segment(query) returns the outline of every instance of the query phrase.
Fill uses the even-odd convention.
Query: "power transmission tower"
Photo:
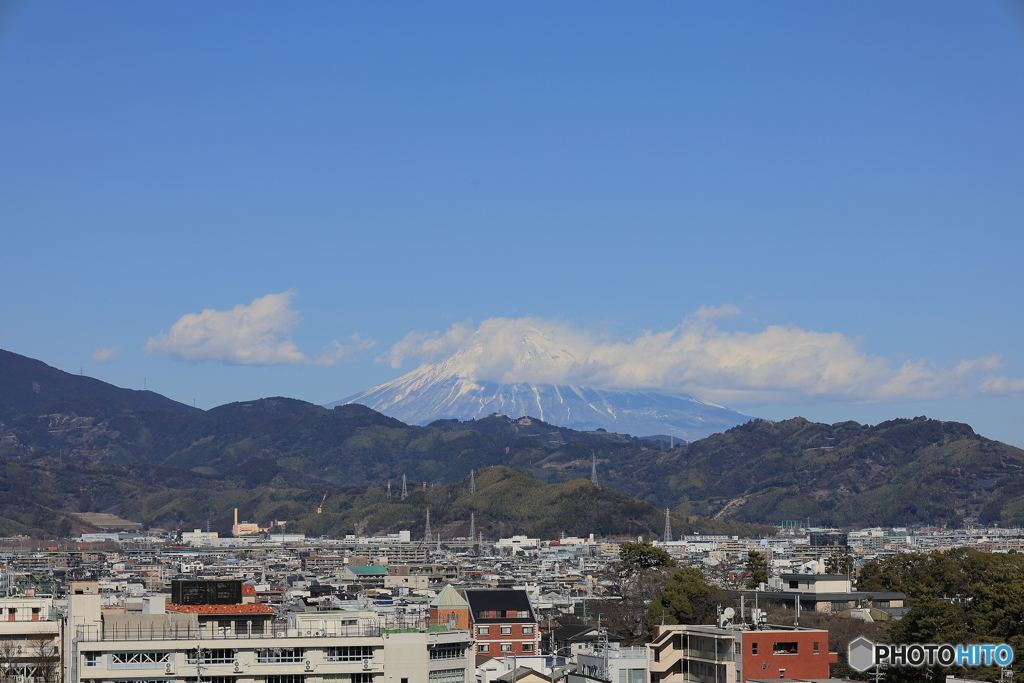
[[[469,538],[471,541],[475,539],[476,535],[475,524],[475,513],[471,513],[470,525],[469,534]]]
[[[471,469],[470,486],[470,494],[476,494],[475,475],[475,471]]]
[[[670,509],[666,507],[665,512],[665,525],[663,537],[663,542],[667,543],[673,541],[672,534],[670,514]]]
[[[424,538],[429,543],[432,537],[431,531],[430,516],[430,508],[426,508],[426,514],[425,535]]]
[[[407,487],[407,483],[406,476],[403,472],[402,479],[402,483],[401,500],[406,499],[408,494]]]
[[[391,488],[391,483],[389,479],[387,482],[387,498],[391,498],[392,497]]]
[[[591,479],[592,483],[595,487],[599,487],[598,479],[597,475],[596,458],[596,454],[592,454],[592,460]]]

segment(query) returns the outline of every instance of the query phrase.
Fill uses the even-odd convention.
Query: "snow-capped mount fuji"
[[[564,346],[557,345],[537,330],[528,328],[511,339],[500,339],[501,353],[495,353],[495,338],[481,339],[478,331],[465,347],[438,363],[422,365],[391,381],[327,405],[328,409],[341,404],[358,403],[410,424],[427,424],[438,419],[479,419],[494,413],[515,417],[528,415],[556,425],[589,432],[598,428],[639,436],[662,434],[693,441],[748,421],[746,415],[691,395],[651,391],[595,388],[572,382],[573,370],[586,363],[580,354]],[[514,381],[527,375],[555,380],[550,382]],[[477,379],[482,376],[496,376],[513,380],[500,382]],[[514,353],[507,353],[510,343]]]

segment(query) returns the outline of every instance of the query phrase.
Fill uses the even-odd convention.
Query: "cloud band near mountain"
[[[770,402],[833,401],[866,403],[959,398],[978,395],[1002,395],[1024,392],[1024,380],[994,374],[1004,364],[998,354],[959,362],[948,368],[920,359],[898,363],[864,352],[862,340],[833,332],[815,332],[791,326],[771,326],[754,333],[724,331],[715,326],[714,319],[741,312],[735,307],[703,308],[674,328],[663,332],[647,332],[629,341],[608,341],[563,322],[529,317],[487,319],[475,328],[470,322],[458,323],[445,332],[410,333],[379,359],[397,367],[412,357],[424,363],[437,363],[456,354],[463,374],[480,381],[569,384],[622,389],[657,389],[690,393],[727,405],[751,405]]]

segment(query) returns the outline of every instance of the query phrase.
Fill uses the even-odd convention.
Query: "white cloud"
[[[312,360],[302,353],[290,338],[290,334],[299,322],[299,313],[291,308],[291,301],[295,294],[294,289],[278,294],[271,294],[255,299],[248,305],[239,305],[228,311],[204,309],[200,314],[185,314],[167,331],[149,339],[145,350],[163,352],[179,360],[190,362],[215,361],[230,365],[256,365],[260,366],[316,362],[322,365],[332,365],[338,360],[375,344],[372,340],[362,340],[355,334],[353,345],[343,345],[336,341],[326,348],[320,357]]]
[[[120,346],[115,347],[105,348],[99,348],[92,354],[91,361],[95,363],[108,363],[114,360],[121,350]]]
[[[375,346],[377,342],[371,339],[362,339],[359,334],[354,334],[350,336],[351,344],[342,344],[338,341],[334,341],[328,346],[324,348],[321,354],[315,361],[316,365],[328,366],[332,366],[340,360],[344,360],[364,350],[370,349]]]
[[[411,333],[381,357],[395,367],[413,356],[428,364],[444,360],[457,373],[479,381],[561,383],[606,387],[682,391],[730,405],[806,401],[879,402],[957,398],[981,394],[1003,394],[1024,392],[1024,380],[989,376],[1002,365],[999,355],[960,362],[952,368],[942,368],[921,359],[898,363],[864,352],[862,340],[833,332],[816,332],[790,326],[770,326],[759,332],[729,332],[718,329],[712,321],[741,312],[733,305],[702,308],[671,331],[645,333],[628,341],[606,340],[562,322],[528,318],[485,320],[475,331],[470,321],[458,323],[445,333]]]

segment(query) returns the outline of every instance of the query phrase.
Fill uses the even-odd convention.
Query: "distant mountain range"
[[[475,420],[493,414],[536,417],[546,422],[584,431],[600,429],[637,436],[660,434],[688,441],[697,440],[751,420],[749,416],[691,395],[641,390],[604,389],[570,384],[504,383],[475,379],[479,373],[479,358],[483,351],[480,345],[472,345],[435,364],[425,364],[391,381],[329,404],[325,407],[357,403],[407,423],[424,425],[439,419]],[[569,350],[555,347],[540,332],[530,332],[521,340],[519,352],[512,362],[513,367],[522,367],[540,357],[547,366],[577,362]]]
[[[330,409],[290,398],[265,398],[199,411],[149,392],[131,391],[57,370],[24,356],[0,351],[0,534],[64,534],[89,527],[77,512],[109,512],[147,525],[185,529],[211,523],[226,532],[235,506],[243,518],[264,524],[287,519],[290,529],[317,535],[422,528],[426,505],[437,511],[436,521],[459,529],[472,512],[485,535],[563,530],[570,534],[649,535],[660,532],[665,507],[672,509],[675,532],[763,533],[741,523],[769,524],[808,519],[821,526],[959,524],[966,518],[1007,526],[1024,524],[1024,451],[977,435],[968,425],[923,418],[894,420],[871,426],[848,422],[827,425],[796,418],[779,422],[754,420],[680,447],[607,432],[574,430],[540,420],[490,416],[474,420],[439,420],[426,427],[406,424],[358,404]],[[467,496],[467,479],[475,469],[479,494]],[[405,474],[410,496],[396,501]],[[591,463],[596,461],[599,487],[590,484]],[[326,489],[328,496],[324,514],[314,513]]]
[[[11,417],[71,397],[89,397],[95,399],[115,402],[133,410],[157,410],[180,414],[199,413],[200,410],[172,400],[154,392],[124,389],[87,376],[72,374],[47,365],[43,362],[0,349],[0,422]]]

